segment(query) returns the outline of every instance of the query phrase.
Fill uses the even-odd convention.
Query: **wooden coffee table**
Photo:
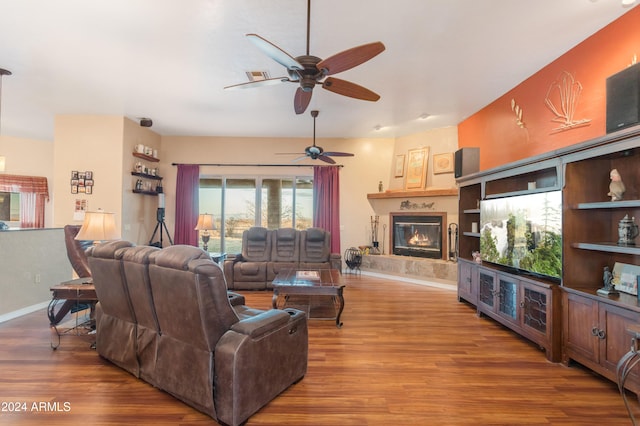
[[[335,310],[335,321],[338,328],[342,327],[342,322],[340,322],[340,317],[344,308],[344,299],[343,294],[344,284],[341,283],[340,276],[340,271],[333,269],[289,269],[279,273],[273,281],[273,292],[272,305],[274,309],[277,309],[279,300],[282,300],[281,308],[285,306],[292,296],[302,296],[310,298],[313,296],[326,296],[331,297]]]

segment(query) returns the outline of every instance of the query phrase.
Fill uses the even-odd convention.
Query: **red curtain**
[[[196,227],[199,209],[199,165],[178,165],[176,192],[175,244],[182,244],[198,246],[198,233],[194,228]]]
[[[5,192],[15,192],[20,193],[21,204],[20,207],[20,228],[44,228],[45,224],[45,202],[49,200],[48,187],[47,179],[45,177],[27,176],[0,174],[0,191]]]
[[[321,228],[331,233],[331,253],[341,253],[340,246],[340,230],[339,187],[339,173],[340,167],[334,166],[314,166],[313,201],[314,213],[313,226]]]

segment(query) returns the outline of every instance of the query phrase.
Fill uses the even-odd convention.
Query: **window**
[[[20,227],[20,193],[12,192],[0,192],[0,222],[1,222],[10,227]]]
[[[313,177],[214,177],[216,178],[200,178],[199,205],[199,213],[213,214],[216,228],[212,233],[208,246],[211,252],[220,252],[239,253],[241,249],[243,231],[253,226],[261,226],[271,229],[286,227],[304,229],[312,226],[313,214]]]

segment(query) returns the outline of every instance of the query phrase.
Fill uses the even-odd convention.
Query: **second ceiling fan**
[[[313,118],[313,141],[312,145],[305,148],[303,155],[293,160],[295,162],[302,160],[306,158],[310,158],[313,160],[319,159],[320,160],[330,164],[335,164],[335,160],[330,157],[352,157],[355,155],[351,153],[341,152],[327,152],[321,147],[316,145],[316,119],[319,113],[319,110],[313,110],[309,112]]]
[[[338,94],[362,100],[376,101],[381,97],[373,91],[351,82],[333,77],[327,77],[353,68],[373,58],[385,50],[384,44],[380,41],[359,46],[346,50],[324,59],[309,54],[310,25],[310,16],[311,0],[307,0],[307,9],[306,55],[293,57],[289,54],[271,42],[256,34],[247,34],[248,38],[265,54],[286,68],[289,77],[280,77],[248,82],[225,87],[225,89],[250,88],[284,82],[293,82],[299,84],[294,97],[294,109],[297,114],[302,114],[307,108],[311,101],[313,88],[317,85],[321,85],[325,89]]]

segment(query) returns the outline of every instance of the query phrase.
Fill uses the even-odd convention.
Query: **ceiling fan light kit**
[[[310,14],[311,0],[307,1],[307,9],[306,55],[294,57],[266,39],[256,34],[246,34],[247,38],[266,55],[286,68],[288,77],[281,77],[238,84],[225,87],[227,89],[257,87],[269,84],[284,82],[292,82],[300,84],[294,96],[294,110],[296,114],[303,114],[310,103],[314,87],[319,84],[325,89],[337,94],[357,99],[375,102],[381,97],[374,92],[352,82],[331,77],[325,77],[348,70],[368,61],[385,50],[384,44],[378,41],[359,46],[343,51],[325,59],[310,55],[309,51],[310,29]]]

